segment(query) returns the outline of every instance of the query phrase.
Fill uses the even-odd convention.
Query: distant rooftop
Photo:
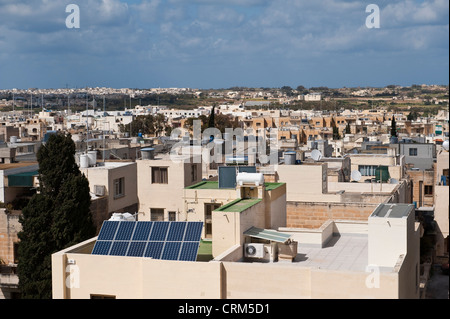
[[[99,162],[97,166],[89,167],[90,170],[105,170],[112,169],[120,167],[122,167],[133,164],[135,162],[127,161],[114,161],[110,162],[105,162],[101,163]]]
[[[195,184],[185,188],[187,189],[219,189],[219,185],[218,181],[203,181],[196,184]],[[266,190],[273,190],[284,184],[285,183],[276,183],[266,182],[265,185]]]
[[[9,169],[25,167],[29,166],[33,166],[38,164],[38,162],[19,162],[17,163],[10,163],[0,164],[0,170],[5,170]]]

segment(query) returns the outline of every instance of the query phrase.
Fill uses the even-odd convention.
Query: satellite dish
[[[351,176],[352,180],[357,182],[361,180],[362,175],[361,174],[358,170],[355,170],[351,172]]]
[[[390,179],[390,184],[398,184],[399,182],[397,179],[393,178]]]
[[[321,159],[322,157],[322,153],[318,150],[313,150],[311,153],[311,158],[315,161],[317,161]]]
[[[444,149],[444,150],[449,151],[449,140],[445,140],[442,145]]]

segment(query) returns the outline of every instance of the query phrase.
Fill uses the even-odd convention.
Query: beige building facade
[[[438,151],[436,167],[436,182],[434,190],[434,201],[435,205],[434,214],[434,219],[437,223],[436,250],[436,255],[441,256],[448,256],[449,250],[449,152],[443,150],[439,152]],[[443,182],[445,179],[445,185]]]
[[[198,183],[202,180],[202,170],[201,163],[193,163],[192,158],[188,158],[184,160],[173,161],[168,155],[157,156],[153,159],[144,159],[136,161],[137,165],[137,189],[139,200],[139,220],[163,220],[167,221],[171,220],[182,221],[189,220],[189,216],[186,213],[183,198],[186,187]]]
[[[399,180],[399,184],[383,183],[343,182],[335,182],[329,181],[328,170],[328,163],[320,162],[297,165],[277,165],[275,181],[286,183],[287,203],[286,222],[288,227],[301,228],[318,228],[327,220],[345,219],[362,221],[367,219],[379,203],[412,203],[411,192],[412,194],[411,184],[408,179]]]
[[[410,299],[420,298],[418,270],[420,225],[414,223],[413,205],[396,208],[395,205],[376,210],[366,222],[342,221],[327,221],[320,230],[311,231],[299,229],[279,228],[299,242],[298,253],[292,261],[247,262],[243,245],[238,243],[226,249],[212,260],[205,262],[188,262],[157,260],[146,258],[91,255],[96,237],[52,255],[53,299],[79,299],[102,298],[133,299],[318,299]],[[241,237],[245,218],[252,224],[262,217],[261,209],[262,201],[257,201],[241,212],[248,215],[242,219],[230,218],[236,211],[232,207],[237,204],[225,205],[219,213],[228,213],[229,221],[237,228],[224,226],[222,233],[212,239],[221,242],[221,237]],[[378,211],[386,211],[390,209],[399,212],[398,216],[384,216]],[[388,222],[397,227],[398,232],[388,231]],[[384,241],[397,241],[395,246],[385,245]],[[338,250],[342,253],[332,257]]]
[[[114,213],[127,212],[131,214],[137,213],[138,200],[136,179],[137,173],[137,164],[132,162],[105,162],[93,167],[86,168],[80,167],[80,171],[88,178],[92,200],[91,209],[95,224],[100,227],[103,220],[107,219]]]

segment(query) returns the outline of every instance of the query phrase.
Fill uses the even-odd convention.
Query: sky
[[[367,86],[382,87],[393,84],[407,86],[414,84],[449,84],[449,0],[375,0],[363,1],[341,0],[84,0],[0,0],[0,89],[55,88],[75,87],[150,88],[185,87],[201,89],[217,89],[237,86],[260,87],[304,86],[309,87],[326,86],[332,88]],[[71,13],[65,10],[69,4],[79,5],[80,28],[67,28],[66,20]],[[380,28],[367,28],[366,21],[373,11],[366,12],[366,6],[374,3],[379,7]]]

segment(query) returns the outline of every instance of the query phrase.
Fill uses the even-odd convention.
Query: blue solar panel
[[[150,257],[156,259],[161,259],[161,254],[164,244],[164,242],[149,242],[147,246],[147,248],[144,255],[146,257]]]
[[[97,240],[113,240],[117,229],[119,225],[119,222],[115,221],[104,221]]]
[[[199,246],[199,242],[184,242],[182,246],[181,251],[179,256],[179,260],[184,261],[195,261],[197,256]]]
[[[198,250],[203,224],[202,222],[154,222],[146,221],[142,222],[128,221],[105,221],[101,229],[92,253],[98,255],[128,256],[133,257],[147,257],[157,259],[172,260],[195,261],[197,256]]]
[[[130,222],[123,222],[119,225],[115,238],[115,240],[130,240],[135,226],[137,222],[133,222],[129,221]]]
[[[146,245],[147,245],[147,242],[140,242],[133,241],[135,242],[130,242],[130,245],[127,254],[127,256],[138,257],[143,257]]]
[[[130,242],[124,241],[114,241],[113,244],[109,253],[109,255],[120,256],[125,256],[129,243]]]
[[[181,242],[166,242],[163,253],[161,257],[161,259],[166,260],[178,260],[178,257],[181,246]]]
[[[147,241],[153,224],[153,222],[138,222],[136,226],[135,231],[133,237],[133,241]]]
[[[184,241],[198,241],[200,240],[203,224],[202,222],[189,222],[187,226],[186,233],[184,239]]]
[[[112,241],[99,241],[97,240],[93,249],[92,254],[97,255],[108,255],[110,247],[112,243]]]
[[[186,227],[186,222],[179,222],[175,223],[171,223],[170,225],[170,228],[167,236],[166,241],[182,241],[183,239]]]
[[[169,223],[165,222],[154,222],[154,224],[150,236],[149,240],[152,241],[165,241],[166,236],[169,225]]]

